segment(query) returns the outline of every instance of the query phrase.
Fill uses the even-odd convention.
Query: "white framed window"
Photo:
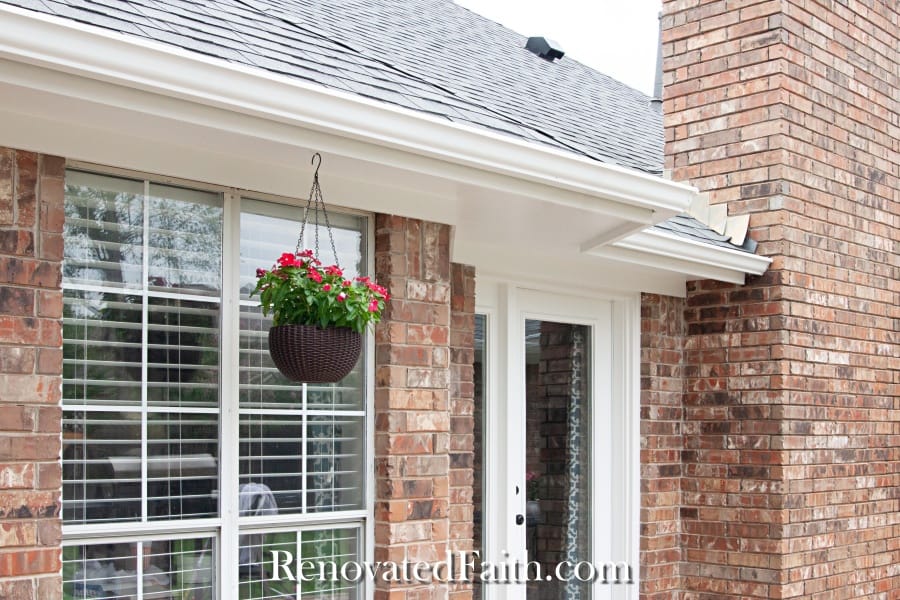
[[[307,597],[352,599],[364,597],[362,586],[344,582],[272,581],[271,551],[288,551],[299,560],[363,561],[369,548],[371,343],[353,372],[337,385],[300,385],[284,379],[273,366],[266,350],[269,323],[249,294],[255,284],[255,271],[295,245],[302,209],[226,189],[73,168],[67,171],[64,279],[63,466],[63,598],[254,599]],[[329,212],[339,260],[348,276],[367,275],[371,268],[369,219],[363,214]],[[323,260],[330,260],[330,249],[323,243]]]

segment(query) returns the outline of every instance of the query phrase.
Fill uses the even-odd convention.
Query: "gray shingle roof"
[[[181,48],[313,82],[460,122],[490,129],[580,154],[598,160],[658,174],[662,171],[662,116],[650,104],[650,98],[569,58],[550,63],[524,49],[526,37],[446,0],[0,0],[6,3],[177,46]]]
[[[745,251],[749,253],[754,253],[758,244],[747,235],[742,246],[738,246],[732,243],[729,237],[720,234],[692,216],[686,215],[677,215],[665,221],[654,226],[654,229],[682,237],[688,238],[704,244]]]
[[[610,163],[657,175],[663,172],[663,131],[661,114],[646,95],[567,57],[551,63],[524,49],[526,37],[446,0],[0,0],[9,4],[176,46],[184,49],[323,85],[462,123],[485,128]],[[734,246],[691,217],[677,217],[657,227],[713,245]]]

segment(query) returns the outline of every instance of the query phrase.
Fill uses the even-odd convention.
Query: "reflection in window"
[[[473,502],[474,514],[473,549],[481,553],[478,557],[483,557],[485,552],[484,539],[484,513],[485,485],[484,481],[485,469],[485,432],[486,392],[485,377],[486,373],[487,327],[487,315],[475,314],[473,378],[474,388],[474,410],[473,414],[474,430],[473,477]],[[477,576],[473,581],[473,599],[483,598],[484,590]],[[480,568],[477,564],[474,572],[480,572]]]
[[[269,268],[274,258],[296,246],[302,211],[262,202],[248,200],[242,203],[240,252],[242,298],[240,320],[240,480],[242,485],[261,484],[267,487],[276,499],[279,514],[346,511],[364,509],[364,463],[365,411],[363,377],[364,355],[350,374],[337,384],[300,385],[285,378],[277,371],[268,354],[267,333],[272,321],[262,315],[257,302],[246,297],[255,284],[257,267]],[[360,217],[329,213],[340,264],[349,278],[360,274],[365,263],[364,223]],[[320,232],[323,263],[334,261],[324,226]],[[314,227],[307,226],[304,239],[314,243]]]
[[[140,542],[124,541],[66,546],[63,550],[63,594],[66,599],[104,599],[137,598],[140,585],[141,597],[146,599],[181,598],[195,600],[212,600],[215,596],[215,561],[216,545],[213,537],[198,537],[194,538],[150,540]]]
[[[362,560],[362,518],[337,526],[323,522],[322,515],[365,509],[366,410],[363,359],[338,385],[301,386],[280,376],[268,356],[267,333],[270,323],[247,295],[255,283],[255,271],[295,245],[301,209],[242,199],[240,247],[240,307],[231,315],[222,315],[223,220],[225,213],[221,194],[150,182],[70,170],[66,180],[63,336],[63,521],[69,529],[63,553],[64,598],[214,600],[216,588],[215,572],[239,573],[239,600],[297,597],[356,599],[362,587],[350,582],[268,582],[272,549],[287,548],[296,557],[342,562]],[[330,213],[340,262],[349,278],[365,274],[366,219]],[[222,321],[238,320],[239,388],[222,390]],[[239,526],[220,522],[222,451],[232,450],[240,486],[225,493],[239,504]],[[240,565],[218,565],[218,550],[221,539],[238,539]],[[237,417],[221,417],[223,399],[239,408]],[[324,261],[332,259],[323,228]],[[122,523],[137,530],[125,536]],[[314,524],[304,515],[319,513]],[[234,430],[238,439],[221,437]],[[306,230],[312,244],[316,231]]]
[[[65,242],[63,408],[63,516],[66,523],[86,523],[215,517],[218,513],[219,298],[223,215],[220,195],[74,171],[67,173]]]

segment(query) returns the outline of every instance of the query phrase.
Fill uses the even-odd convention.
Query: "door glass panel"
[[[529,561],[538,564],[542,581],[531,581],[527,587],[527,600],[588,599],[591,591],[588,584],[572,581],[544,580],[547,575],[553,575],[557,564],[567,561],[571,565],[591,560],[590,445],[590,328],[586,326],[527,319],[525,328],[526,384],[525,478],[526,482],[526,545]],[[530,579],[535,579],[535,565],[530,565]]]
[[[473,417],[474,425],[473,490],[474,521],[473,536],[473,550],[480,552],[479,558],[484,556],[485,514],[484,506],[485,490],[484,478],[485,448],[485,414],[486,396],[485,392],[486,354],[486,333],[487,315],[475,314],[475,321],[473,374],[474,392],[474,402]],[[484,597],[483,590],[479,577],[473,577],[473,599],[478,600]],[[475,574],[480,572],[480,562],[476,561]]]

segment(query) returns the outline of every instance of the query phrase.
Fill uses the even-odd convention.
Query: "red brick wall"
[[[475,430],[474,415],[474,383],[475,275],[474,268],[453,263],[451,267],[451,321],[450,342],[451,386],[450,489],[450,551],[455,554],[460,552],[471,553],[474,549],[474,507],[473,503]],[[470,600],[472,596],[471,584],[455,583],[450,586],[450,600]]]
[[[60,597],[61,478],[60,453],[62,345],[60,320],[62,312],[61,275],[64,180],[64,159],[0,148],[0,597],[9,600],[52,600]]]
[[[385,215],[377,215],[375,249],[376,279],[387,287],[392,297],[383,320],[376,329],[375,436],[376,453],[375,560],[438,562],[447,559],[450,549],[471,549],[471,481],[472,407],[471,332],[474,327],[473,271],[456,266],[451,269],[449,248],[450,226]],[[443,584],[402,584],[377,581],[375,599],[418,600],[447,597],[452,588],[454,600],[463,600],[471,595],[465,588]],[[451,271],[458,281],[451,291]]]
[[[664,101],[667,164],[676,180],[687,181],[710,193],[712,203],[728,202],[730,214],[750,213],[752,235],[774,262],[768,274],[741,287],[702,282],[688,286],[687,315],[682,529],[684,598],[895,598],[900,591],[898,420],[900,292],[900,105],[900,15],[897,3],[881,0],[841,3],[819,0],[685,2],[665,0],[663,21]]]
[[[670,600],[681,590],[679,565],[682,560],[680,510],[681,505],[683,392],[684,300],[657,295],[643,294],[641,306],[641,510],[640,569],[641,598],[645,600]]]

